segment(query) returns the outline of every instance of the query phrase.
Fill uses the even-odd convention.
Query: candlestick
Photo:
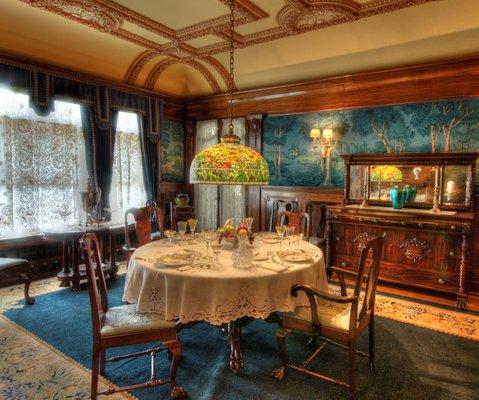
[[[360,206],[362,208],[367,207],[369,206],[368,201],[368,189],[369,171],[369,167],[367,166],[364,170],[364,174],[363,181],[364,179],[363,186],[363,198],[362,202]]]

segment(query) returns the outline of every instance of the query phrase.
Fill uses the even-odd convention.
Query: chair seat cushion
[[[15,258],[0,258],[0,270],[4,270],[15,267],[23,265],[28,266],[28,260]]]
[[[319,320],[322,326],[326,326],[335,329],[345,331],[349,330],[351,307],[351,303],[337,303],[321,299],[316,299],[317,303],[317,308]],[[297,307],[294,312],[282,314],[288,318],[297,319],[311,323],[312,321],[310,307]]]
[[[149,332],[164,329],[175,329],[176,325],[174,321],[166,321],[153,315],[136,312],[136,304],[128,304],[108,309],[101,330],[101,337],[108,337],[132,334],[138,334],[144,332]]]

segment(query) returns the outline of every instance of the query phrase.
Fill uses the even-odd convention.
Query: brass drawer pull
[[[439,278],[438,281],[438,283],[443,284],[445,284],[445,280],[441,278]]]
[[[451,256],[455,256],[455,252],[454,251],[450,251],[449,255]]]
[[[347,267],[349,263],[345,261],[344,261],[340,263],[341,267]]]

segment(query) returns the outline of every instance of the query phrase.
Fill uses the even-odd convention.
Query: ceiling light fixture
[[[192,161],[190,169],[190,183],[197,184],[215,184],[264,185],[268,184],[269,178],[269,172],[267,163],[263,156],[253,148],[244,145],[240,143],[240,138],[234,133],[233,116],[234,61],[234,0],[230,0],[230,67],[229,110],[229,125],[228,133],[222,136],[221,143],[208,147],[197,153]]]

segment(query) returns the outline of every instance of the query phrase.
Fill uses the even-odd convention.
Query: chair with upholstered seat
[[[374,370],[374,313],[375,297],[379,273],[380,262],[385,235],[372,237],[368,242],[360,244],[360,260],[357,273],[332,267],[331,272],[338,274],[341,290],[341,296],[300,284],[293,286],[291,292],[295,298],[301,292],[305,293],[309,301],[310,307],[298,307],[294,312],[281,314],[280,318],[282,322],[276,336],[282,363],[280,367],[273,372],[273,376],[279,380],[283,380],[287,368],[301,372],[313,377],[349,388],[349,399],[354,399],[356,390],[356,355],[368,357],[370,362],[370,369]],[[328,343],[347,350],[349,354],[349,383],[336,379],[309,368],[311,364],[318,356]],[[304,362],[298,364],[289,362],[284,338],[293,331],[302,331],[311,334],[313,343],[317,346]],[[369,332],[369,354],[357,350],[357,338],[367,327]],[[354,293],[348,296],[344,275],[355,277]],[[360,297],[362,289],[365,283],[364,298]]]
[[[181,347],[177,334],[175,321],[166,321],[147,314],[138,313],[134,304],[125,305],[109,308],[106,282],[101,263],[101,258],[98,240],[94,233],[86,233],[81,240],[86,262],[86,270],[91,308],[93,336],[91,399],[96,400],[98,395],[106,395],[121,392],[154,387],[169,383],[171,387],[170,395],[174,398],[182,398],[186,396],[182,388],[176,384],[176,372],[181,354]],[[118,388],[110,388],[98,394],[98,373],[105,374],[105,363],[148,354],[151,356],[151,375],[150,380],[146,382]],[[141,344],[150,342],[162,343],[165,347],[157,347],[141,352],[119,356],[106,360],[106,352],[108,348]],[[168,350],[172,357],[169,379],[157,379],[155,369],[155,358],[157,353],[164,350]]]
[[[125,213],[125,244],[122,249],[126,256],[128,262],[132,254],[137,248],[161,237],[163,230],[164,211],[162,208],[155,206],[148,206],[140,208],[130,208]],[[136,243],[133,243],[131,239],[131,225],[128,218],[131,214],[134,220],[134,229],[136,236]]]
[[[12,277],[13,278],[21,278],[25,281],[24,288],[24,296],[26,304],[33,304],[35,301],[35,299],[29,295],[29,289],[31,282],[32,278],[32,274],[30,264],[28,260],[15,258],[0,258],[0,281],[6,278]]]
[[[295,228],[295,234],[303,233],[303,239],[309,242],[310,230],[310,217],[308,213],[304,212],[296,212],[282,211],[277,214],[276,224],[281,225],[284,221],[284,217],[287,221],[286,225]]]

